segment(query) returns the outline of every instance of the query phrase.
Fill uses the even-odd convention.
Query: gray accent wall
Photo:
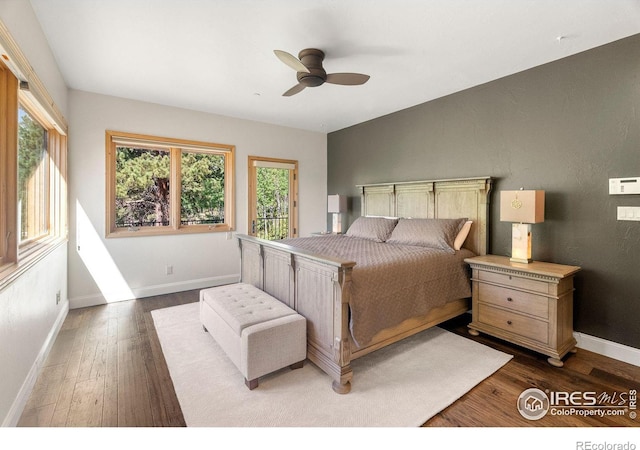
[[[640,34],[601,47],[335,132],[328,134],[328,193],[349,195],[348,226],[360,213],[360,199],[356,184],[481,176],[493,176],[496,180],[491,198],[490,253],[510,256],[511,227],[509,223],[499,221],[499,190],[541,189],[546,191],[546,221],[533,226],[533,259],[582,266],[575,283],[574,326],[576,331],[640,349],[640,222],[616,221],[616,206],[640,206],[640,195],[613,196],[608,193],[608,178],[640,176]]]

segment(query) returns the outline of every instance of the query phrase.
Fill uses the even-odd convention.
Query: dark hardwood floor
[[[171,306],[198,301],[198,290],[86,308],[70,310],[40,374],[20,420],[18,426],[71,427],[85,426],[124,427],[185,426],[184,420],[154,326],[150,311]]]
[[[521,416],[517,409],[517,399],[523,391],[530,388],[537,388],[546,392],[595,392],[598,396],[604,393],[611,395],[625,393],[626,404],[629,404],[628,393],[631,389],[640,392],[640,367],[626,363],[585,350],[579,349],[576,354],[570,354],[564,358],[565,365],[561,368],[556,368],[547,363],[547,356],[520,347],[483,334],[475,338],[467,333],[467,325],[470,321],[470,315],[466,314],[440,325],[445,329],[514,356],[512,360],[449,407],[430,419],[424,426],[445,427],[455,426],[474,427],[618,427],[640,427],[640,417],[631,420],[628,410],[624,416],[608,416],[604,417],[571,415],[565,416],[547,414],[539,420],[531,421]],[[586,411],[592,412],[595,408],[585,408]],[[615,397],[615,401],[619,401],[620,397]]]
[[[155,330],[150,311],[170,306],[198,301],[198,290],[178,293],[70,311],[47,359],[20,420],[19,426],[65,427],[150,427],[154,426],[181,427],[185,424]],[[517,398],[523,390],[533,387],[551,391],[613,393],[627,392],[632,389],[640,392],[640,368],[584,350],[567,357],[563,369],[555,368],[546,363],[546,357],[487,336],[472,337],[465,331],[469,318],[465,314],[442,325],[445,329],[513,355],[513,359],[493,375],[482,382],[453,404],[429,420],[424,427],[565,427],[569,426],[600,427],[638,427],[640,419],[632,420],[628,415],[613,417],[547,416],[537,421],[525,420],[516,409]]]

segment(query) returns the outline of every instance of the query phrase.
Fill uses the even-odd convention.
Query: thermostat
[[[629,178],[609,178],[609,195],[632,194],[640,194],[640,177],[633,177]]]

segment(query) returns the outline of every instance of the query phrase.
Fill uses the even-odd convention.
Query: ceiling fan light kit
[[[298,84],[286,91],[282,96],[291,96],[298,93],[307,87],[316,87],[326,83],[342,85],[361,85],[367,82],[371,78],[367,75],[356,73],[339,73],[327,74],[322,65],[325,56],[324,52],[318,49],[308,48],[300,51],[298,58],[282,50],[274,50],[274,52],[279,59],[287,65],[297,71],[297,76]]]

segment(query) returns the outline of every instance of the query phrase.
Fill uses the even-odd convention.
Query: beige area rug
[[[346,395],[335,394],[331,387],[331,379],[313,364],[307,361],[302,369],[292,370],[288,368],[260,378],[258,388],[250,392],[245,385],[243,377],[208,333],[204,332],[199,321],[199,303],[193,303],[151,311],[182,411],[188,427],[380,427],[419,426],[448,406],[509,361],[511,356],[439,328],[433,328],[356,360],[352,364],[354,375],[351,392]]]

